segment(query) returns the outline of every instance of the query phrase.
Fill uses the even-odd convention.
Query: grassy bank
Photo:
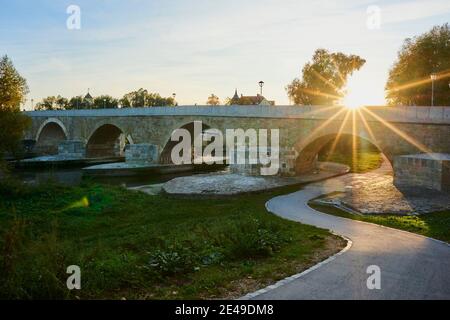
[[[95,298],[160,299],[237,297],[307,268],[344,246],[343,241],[324,230],[287,221],[266,212],[264,205],[270,197],[299,189],[294,187],[283,188],[275,192],[214,200],[176,199],[162,195],[152,196],[115,187],[85,183],[77,188],[48,184],[37,187],[25,187],[12,184],[0,188],[0,298]],[[70,265],[80,265],[82,290],[69,292],[66,287],[66,268]]]
[[[319,161],[329,161],[344,164],[350,166],[350,173],[363,173],[371,171],[376,169],[380,167],[382,162],[382,158],[380,152],[361,151],[354,153],[355,160],[353,160],[353,155],[350,153],[343,153],[337,152],[329,156],[324,156],[319,158]]]
[[[311,202],[308,205],[317,210],[329,214],[346,218],[378,224],[393,228],[415,233],[448,242],[450,242],[450,211],[439,212],[417,216],[382,215],[368,215],[362,216],[349,213],[336,207],[318,204]]]
[[[334,147],[334,141],[332,141],[325,146],[319,153],[319,161],[327,161],[339,163],[347,165],[350,167],[350,172],[355,173],[364,173],[379,168],[381,165],[383,160],[380,152],[376,147],[365,140],[357,137],[355,143],[351,137],[344,135],[342,135],[338,143]],[[355,148],[352,147],[354,142],[355,144]]]

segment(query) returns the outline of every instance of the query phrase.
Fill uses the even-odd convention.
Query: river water
[[[159,175],[155,174],[149,175],[141,175],[125,177],[92,177],[83,175],[82,168],[55,168],[29,169],[21,168],[13,170],[12,174],[24,182],[32,184],[43,183],[50,181],[54,181],[71,186],[78,186],[83,180],[114,185],[119,185],[127,187],[135,187],[153,184],[163,183],[180,176],[188,176],[203,173],[199,171]],[[223,171],[223,169],[217,171]]]

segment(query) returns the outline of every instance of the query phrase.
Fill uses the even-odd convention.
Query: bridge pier
[[[69,158],[80,159],[85,158],[86,154],[86,146],[85,142],[78,140],[68,140],[61,142],[58,146],[58,155],[63,156]]]
[[[128,145],[125,149],[125,155],[126,163],[135,164],[157,164],[159,161],[159,147],[155,145],[151,144],[134,144],[132,145]]]
[[[239,164],[235,163],[230,165],[230,171],[233,173],[238,173],[247,175],[252,176],[261,176],[261,168],[267,168],[271,166],[278,166],[279,169],[276,175],[281,176],[294,176],[297,174],[296,170],[296,166],[297,152],[292,148],[280,148],[279,151],[278,158],[272,161],[269,165],[265,165],[261,163],[261,159],[252,159],[252,150],[247,146],[242,149],[243,155],[242,155],[246,160],[246,164]],[[269,152],[275,152],[275,150],[269,148]],[[258,150],[256,149],[253,154],[258,154]]]
[[[420,187],[450,193],[450,154],[432,153],[430,154],[418,154],[398,156],[394,158],[394,184],[399,187]]]

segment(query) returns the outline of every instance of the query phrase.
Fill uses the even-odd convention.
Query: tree
[[[137,91],[133,91],[126,94],[123,97],[120,101],[121,106],[124,108],[150,107],[155,106],[175,106],[175,100],[171,97],[165,98],[161,97],[159,93],[150,93],[145,89],[141,88]]]
[[[67,109],[69,103],[68,99],[63,97],[59,95],[58,96],[56,100],[56,105],[58,109],[62,110]]]
[[[43,98],[42,101],[37,103],[35,107],[36,110],[53,110],[55,109],[56,101],[56,97],[54,96],[48,96],[50,97]]]
[[[20,112],[20,106],[25,100],[26,95],[28,92],[28,87],[25,79],[18,73],[10,59],[5,54],[0,61],[0,161],[6,152],[16,154],[19,150],[20,142],[22,139],[25,131],[31,123],[31,121],[27,116]]]
[[[75,96],[77,97],[72,97],[69,101],[67,107],[66,105],[66,109],[81,109],[84,107],[83,98],[82,96]]]
[[[209,96],[207,101],[206,104],[209,105],[216,106],[220,104],[220,102],[219,97],[213,94],[210,95],[212,96]]]
[[[324,49],[317,49],[314,54],[312,61],[305,64],[302,70],[302,79],[296,78],[286,88],[289,97],[295,104],[306,105],[330,105],[335,103],[341,99],[345,94],[345,88],[348,77],[358,70],[364,65],[366,61],[357,55],[347,55],[343,53],[331,53]]]
[[[434,105],[440,106],[450,105],[450,92],[448,79],[450,76],[450,31],[449,24],[447,23],[441,26],[435,26],[429,31],[417,37],[406,39],[402,47],[398,53],[398,57],[390,71],[386,87],[387,94],[386,95],[387,100],[390,105],[416,105],[427,106],[431,105],[431,83],[430,74],[435,73],[437,77],[434,83]]]
[[[56,97],[54,96],[50,96],[43,99],[42,102],[37,103],[35,107],[36,110],[62,110],[66,109],[69,103],[67,99],[59,95]]]
[[[118,108],[119,101],[116,99],[108,95],[102,95],[98,97],[95,97],[94,100],[94,108]]]

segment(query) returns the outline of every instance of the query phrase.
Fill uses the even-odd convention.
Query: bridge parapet
[[[335,115],[341,109],[346,107],[332,106],[219,106],[180,106],[176,107],[160,107],[105,109],[73,110],[41,111],[26,112],[26,114],[33,117],[119,117],[174,116],[228,117],[241,118],[284,118],[289,119],[293,118],[308,119],[328,119]],[[393,122],[420,123],[435,123],[450,124],[450,107],[428,107],[406,106],[391,107],[381,106],[368,106],[366,109],[386,121]],[[362,110],[368,121],[381,121],[363,109]],[[345,118],[345,111],[335,118],[340,121]]]

